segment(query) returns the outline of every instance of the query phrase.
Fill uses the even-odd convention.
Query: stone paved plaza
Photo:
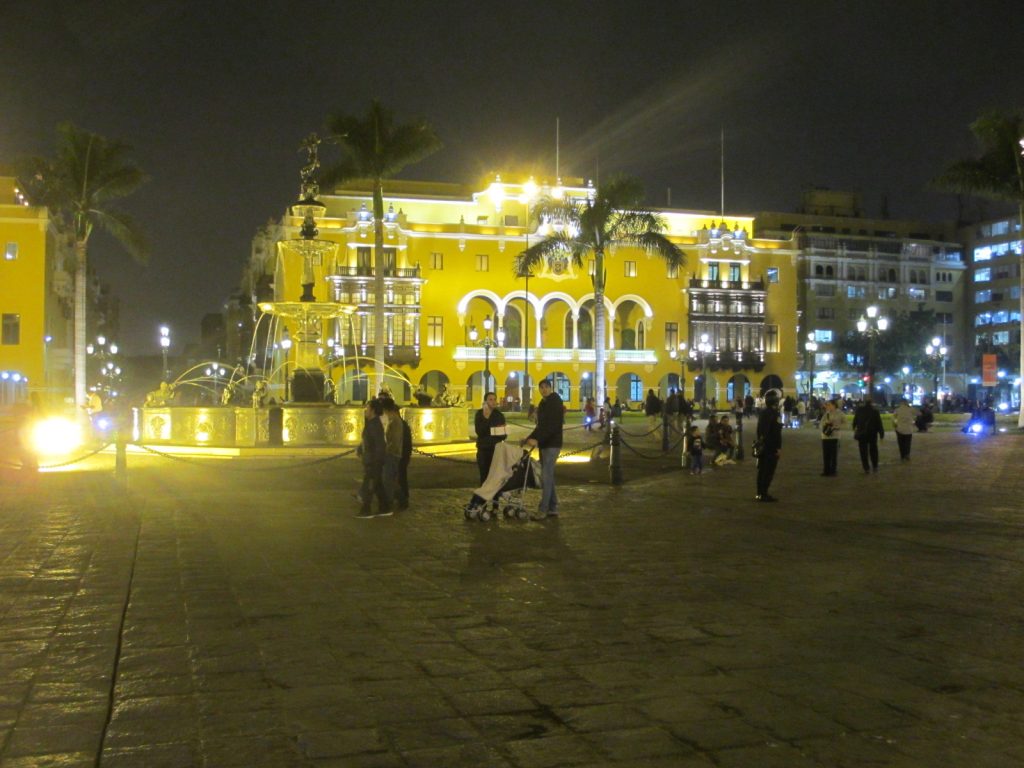
[[[881,473],[863,476],[850,440],[841,447],[839,478],[821,478],[818,438],[809,430],[787,434],[772,504],[755,504],[753,461],[692,477],[667,462],[626,461],[626,485],[610,487],[605,466],[562,467],[560,521],[467,523],[460,512],[473,484],[475,467],[416,456],[413,509],[392,518],[354,519],[355,460],[350,457],[309,466],[303,457],[197,462],[132,456],[128,490],[118,490],[106,456],[93,472],[45,473],[30,481],[6,470],[0,493],[0,763],[4,768],[226,766],[474,766],[785,767],[902,766],[979,768],[1024,765],[1023,438],[1012,434],[977,440],[953,431],[915,437],[913,462],[900,465],[892,437],[884,441]]]

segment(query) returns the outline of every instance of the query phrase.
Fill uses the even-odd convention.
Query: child
[[[698,426],[695,425],[690,428],[690,434],[688,444],[689,450],[691,457],[691,475],[697,475],[702,474],[703,463],[702,459],[703,453],[703,439]]]

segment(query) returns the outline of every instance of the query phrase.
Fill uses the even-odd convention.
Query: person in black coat
[[[874,407],[869,397],[865,398],[860,406],[856,409],[852,425],[854,436],[858,443],[859,453],[864,473],[877,472],[879,463],[878,444],[878,439],[884,439],[884,429],[880,413]]]
[[[364,424],[359,452],[363,461],[364,475],[362,485],[358,497],[361,502],[359,517],[373,517],[372,508],[372,495],[377,495],[380,517],[392,514],[383,479],[383,472],[386,459],[386,445],[384,429],[380,418],[383,412],[383,405],[378,399],[371,399],[366,404],[364,415]]]
[[[756,436],[763,445],[760,456],[757,460],[757,493],[755,500],[761,502],[774,502],[778,499],[770,495],[768,491],[774,476],[781,453],[782,427],[782,419],[779,409],[779,397],[774,391],[769,391],[765,396],[765,405],[758,417]]]
[[[538,407],[536,427],[523,442],[524,446],[539,448],[542,468],[542,491],[539,511],[542,516],[557,517],[558,498],[555,488],[555,467],[563,442],[563,430],[565,411],[563,401],[554,390],[550,380],[542,380],[539,385],[542,400]]]
[[[477,462],[481,486],[486,479],[494,454],[495,446],[506,439],[507,435],[506,419],[498,408],[496,395],[493,391],[485,394],[483,406],[476,413],[474,422],[476,438]]]

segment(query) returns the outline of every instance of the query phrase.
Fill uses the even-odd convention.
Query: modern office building
[[[593,259],[579,267],[567,258],[551,258],[533,276],[519,277],[514,269],[515,256],[560,223],[531,221],[531,206],[543,195],[565,195],[585,202],[595,189],[581,180],[548,188],[524,179],[512,184],[493,177],[474,187],[453,184],[395,181],[385,185],[385,350],[374,350],[374,278],[372,202],[368,185],[349,184],[318,195],[326,210],[317,223],[319,238],[332,246],[307,264],[293,247],[302,221],[290,214],[258,230],[241,288],[253,307],[268,300],[297,302],[310,278],[316,300],[352,305],[354,314],[324,322],[318,340],[321,360],[338,382],[338,401],[366,398],[372,357],[381,352],[394,375],[387,383],[403,401],[418,388],[434,395],[445,390],[475,403],[491,388],[508,407],[523,402],[523,381],[532,389],[541,378],[551,378],[564,400],[576,407],[587,397],[602,398],[595,390]],[[791,391],[797,359],[797,254],[792,241],[753,235],[753,218],[661,209],[666,235],[686,253],[686,265],[674,270],[657,258],[629,248],[617,248],[606,257],[606,396],[635,405],[651,388],[665,397],[670,388],[685,387],[687,397],[729,399],[777,386]],[[294,367],[294,352],[280,346],[288,323],[259,322],[254,329],[252,364],[275,371],[278,392],[283,370]],[[236,317],[231,324],[243,334],[247,325]]]
[[[840,338],[858,332],[857,324],[872,305],[894,324],[911,313],[933,313],[934,324],[926,335],[939,338],[948,351],[945,369],[946,386],[963,392],[974,341],[963,323],[967,283],[963,247],[946,225],[866,216],[855,194],[817,189],[806,192],[800,210],[791,213],[765,212],[755,216],[756,236],[787,240],[797,255],[798,302],[797,324],[798,352],[801,356],[801,393],[809,384],[810,372],[814,371],[815,391],[821,395],[845,392],[858,395],[865,366],[864,359],[845,359],[836,353]],[[907,373],[888,371],[894,377],[875,379],[876,395],[895,395],[906,387],[931,392],[935,372],[924,365]],[[817,350],[805,352],[809,338]]]
[[[972,354],[967,362],[976,379],[981,375],[981,354],[995,354],[997,362],[997,389],[1002,390],[998,398],[1015,406],[1019,403],[1020,357],[1021,281],[1022,238],[1021,225],[1018,216],[1008,216],[964,227],[960,231],[970,265],[966,309],[969,340],[972,346]]]

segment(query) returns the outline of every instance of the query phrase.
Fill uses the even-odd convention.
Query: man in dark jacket
[[[760,456],[757,460],[757,493],[755,500],[761,502],[774,502],[778,499],[768,493],[781,453],[782,419],[779,409],[779,397],[775,391],[769,391],[765,396],[765,405],[758,417],[756,436],[763,444]]]
[[[537,410],[537,426],[523,442],[524,446],[539,448],[542,468],[542,496],[538,512],[543,516],[557,517],[558,498],[556,493],[554,472],[556,461],[563,443],[564,407],[562,399],[554,391],[550,380],[545,379],[538,384],[542,400]]]
[[[852,425],[854,436],[858,443],[860,457],[864,473],[877,472],[879,463],[878,444],[878,439],[884,439],[884,429],[880,414],[874,407],[870,398],[866,397],[855,412]]]
[[[371,512],[372,496],[376,494],[379,507],[378,517],[392,515],[390,504],[383,480],[383,472],[387,454],[384,428],[380,418],[383,412],[383,405],[378,399],[371,399],[366,404],[364,415],[364,425],[360,450],[364,471],[364,476],[359,496],[362,506],[358,517],[367,518],[376,516]]]

